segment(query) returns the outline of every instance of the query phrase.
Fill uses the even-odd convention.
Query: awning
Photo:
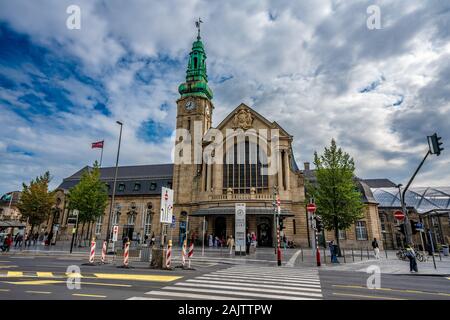
[[[23,223],[19,221],[0,221],[0,228],[17,227],[21,228],[25,227],[25,223]]]
[[[215,216],[222,215],[235,215],[235,207],[222,207],[218,206],[220,207],[215,207],[203,208],[189,215],[192,216],[206,216],[217,215]],[[273,215],[275,210],[271,207],[246,207],[246,215]],[[286,209],[281,209],[281,216],[288,216],[293,217],[294,215],[292,212]]]

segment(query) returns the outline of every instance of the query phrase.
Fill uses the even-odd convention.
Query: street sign
[[[245,253],[246,249],[246,233],[245,235],[246,227],[246,204],[244,203],[236,203],[235,206],[235,252],[239,252],[239,255],[241,252]]]
[[[160,222],[163,223],[168,224],[172,224],[173,208],[173,190],[168,188],[162,187],[161,200],[161,207]]]
[[[398,210],[394,212],[394,218],[398,220],[403,220],[405,217],[404,213],[402,211]]]
[[[176,224],[176,220],[175,215],[172,215],[172,221],[171,228],[175,228]]]
[[[417,231],[424,232],[424,226],[423,224],[418,222],[418,223],[415,224],[415,226]]]
[[[113,237],[112,241],[114,242],[118,240],[118,233],[119,227],[118,225],[114,225],[113,228]]]
[[[307,211],[311,213],[314,213],[315,212],[317,208],[315,204],[313,203],[311,203],[307,205]]]

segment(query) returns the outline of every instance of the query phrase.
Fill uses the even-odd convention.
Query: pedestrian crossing
[[[199,300],[242,300],[265,299],[302,300],[315,300],[323,298],[318,271],[315,269],[297,269],[282,267],[266,267],[238,265],[204,274],[160,288],[160,289],[147,292],[141,297],[136,296],[128,299],[131,300],[192,299]]]

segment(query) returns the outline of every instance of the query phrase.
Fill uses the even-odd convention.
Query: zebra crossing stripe
[[[309,276],[298,277],[288,276],[280,274],[256,274],[229,272],[215,272],[211,274],[218,275],[224,275],[239,276],[252,277],[257,277],[271,279],[284,278],[288,278],[291,280],[318,280],[318,276]]]
[[[261,298],[273,299],[296,300],[317,300],[317,298],[303,297],[296,297],[288,295],[281,294],[279,295],[265,294],[249,292],[242,292],[235,291],[231,292],[226,292],[231,295],[252,297]],[[178,287],[175,286],[171,287],[165,287],[162,289],[170,290],[183,291],[198,292],[202,293],[219,294],[224,294],[224,289],[220,290],[204,289],[198,288]],[[214,299],[214,296],[207,295],[205,299]],[[185,297],[185,294],[181,295]],[[213,287],[217,288],[216,286]],[[241,300],[241,298],[238,299]]]
[[[321,287],[319,283],[315,284],[311,284],[307,282],[303,283],[279,283],[281,282],[277,280],[269,281],[264,280],[260,280],[256,283],[265,284],[273,284],[277,285],[282,284],[283,286],[306,287],[319,288]],[[204,275],[206,276],[199,276],[194,279],[207,280],[217,280],[222,281],[229,280],[233,280],[233,279],[237,280],[241,283],[255,283],[255,281],[253,280],[248,280],[248,277],[242,277],[242,279],[236,279],[235,277],[229,276],[231,277],[215,276],[210,276]]]
[[[291,277],[295,278],[296,277],[305,277],[318,276],[318,274],[316,273],[304,273],[298,274],[300,273],[294,274],[288,274],[281,272],[270,272],[248,271],[231,270],[227,269],[229,270],[220,270],[215,272],[220,273],[224,273],[243,274],[249,274],[254,275],[252,274],[259,275],[282,275]]]
[[[274,275],[270,276],[256,276],[256,277],[248,275],[249,274],[245,275],[223,274],[219,274],[213,273],[212,276],[217,276],[235,279],[233,278],[240,279],[249,279],[249,278],[257,280],[275,280],[279,282],[298,283],[313,283],[320,284],[320,280],[318,279],[311,279],[307,278],[297,279],[284,278],[280,279],[274,277]]]
[[[224,289],[228,289],[233,291],[229,293],[233,294],[237,291],[251,291],[249,292],[257,291],[257,292],[262,290],[259,288],[248,288],[239,286],[225,285],[219,285],[201,284],[195,283],[182,282],[178,283],[175,283],[175,286],[192,287],[198,288],[199,287],[203,288]],[[297,291],[295,292],[291,290],[289,292],[289,296],[296,295],[312,297],[317,297],[321,298],[323,294],[319,293],[313,293]],[[270,289],[265,288],[264,291],[266,293],[272,293],[282,295],[287,295],[286,290],[282,290]]]
[[[256,289],[260,288],[279,289],[283,290],[286,292],[302,291],[321,292],[321,288],[307,288],[296,286],[298,287],[291,287],[287,288],[283,286],[271,285],[255,283],[250,284],[250,283],[235,282],[225,281],[216,281],[204,280],[192,279],[188,279],[187,282],[200,283],[212,284],[227,285],[233,285],[247,287],[253,287]]]
[[[185,292],[174,292],[162,291],[154,290],[146,293],[144,294],[149,295],[156,295],[172,297],[179,297],[183,299],[189,298],[196,299],[218,300],[245,300],[241,298],[239,298],[226,296],[208,295],[187,293]],[[218,291],[215,293],[219,293],[223,294],[223,292]],[[195,291],[193,290],[189,290],[189,289],[185,291]],[[169,287],[164,287],[167,288]]]

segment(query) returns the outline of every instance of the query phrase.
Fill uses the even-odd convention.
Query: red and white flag
[[[96,142],[92,143],[92,148],[103,148],[104,144],[104,141],[98,141],[100,142]]]

